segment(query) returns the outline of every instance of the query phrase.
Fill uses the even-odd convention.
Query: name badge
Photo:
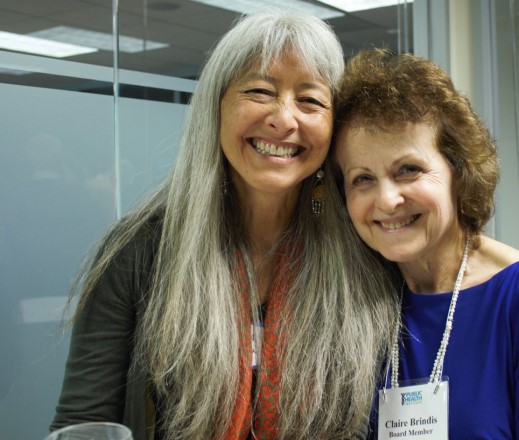
[[[448,440],[448,403],[449,389],[447,381],[443,381],[439,384],[429,383],[388,389],[379,391],[378,440],[386,440],[399,438],[429,440]]]

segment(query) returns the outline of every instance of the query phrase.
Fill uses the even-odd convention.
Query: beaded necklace
[[[429,383],[440,383],[442,376],[445,356],[449,340],[452,329],[455,309],[466,267],[469,251],[471,238],[468,234],[462,260],[457,276],[449,308],[444,332],[429,379]],[[399,318],[395,332],[395,339],[393,343],[390,360],[392,368],[391,375],[391,388],[399,388],[398,378],[399,362],[399,350],[398,337],[400,325],[400,320]],[[404,287],[402,285],[402,294]]]

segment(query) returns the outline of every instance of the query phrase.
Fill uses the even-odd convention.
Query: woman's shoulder
[[[137,244],[144,242],[153,242],[156,246],[160,239],[162,233],[163,221],[163,217],[158,215],[150,218],[139,227],[136,231],[133,241]]]
[[[98,274],[102,278],[112,278],[129,281],[136,278],[141,279],[144,274],[147,279],[152,272],[156,254],[158,249],[162,230],[162,217],[154,216],[136,224],[131,217],[122,218],[109,230],[99,246],[92,267]]]
[[[479,285],[493,278],[504,271],[509,272],[514,270],[519,272],[519,256],[519,250],[516,249],[506,244],[482,235],[480,247],[469,257],[468,265],[466,275],[466,285],[471,286]]]
[[[159,246],[160,239],[162,234],[162,218],[158,217],[152,217],[144,222],[127,237],[126,242],[120,249],[119,258],[133,260],[139,263],[148,265],[153,260]]]
[[[106,295],[106,291],[112,291],[116,297],[133,297],[135,301],[139,300],[148,289],[153,275],[156,256],[159,245],[162,227],[162,219],[157,217],[151,218],[132,229],[124,229],[122,224],[118,224],[109,232],[97,257],[97,265],[93,268],[98,271],[97,291],[102,291]]]
[[[519,261],[519,249],[516,249],[504,243],[482,235],[481,240],[480,252],[486,260],[499,268],[499,271]]]

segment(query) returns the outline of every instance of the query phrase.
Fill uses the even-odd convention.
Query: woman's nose
[[[376,206],[381,210],[387,213],[394,212],[398,207],[404,203],[405,199],[401,190],[401,189],[397,183],[389,181],[383,181],[379,183],[379,188],[376,201]]]
[[[296,105],[288,100],[283,100],[275,103],[270,112],[267,119],[268,124],[279,134],[287,134],[297,129],[298,125],[297,113],[299,110]]]

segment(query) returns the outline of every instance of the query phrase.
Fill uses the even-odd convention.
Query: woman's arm
[[[140,234],[122,250],[105,271],[74,324],[62,391],[51,428],[56,429],[68,425],[88,421],[110,421],[122,423],[125,410],[126,392],[129,370],[132,359],[136,322],[143,306],[143,298],[147,290],[153,257],[153,247],[150,240]]]

